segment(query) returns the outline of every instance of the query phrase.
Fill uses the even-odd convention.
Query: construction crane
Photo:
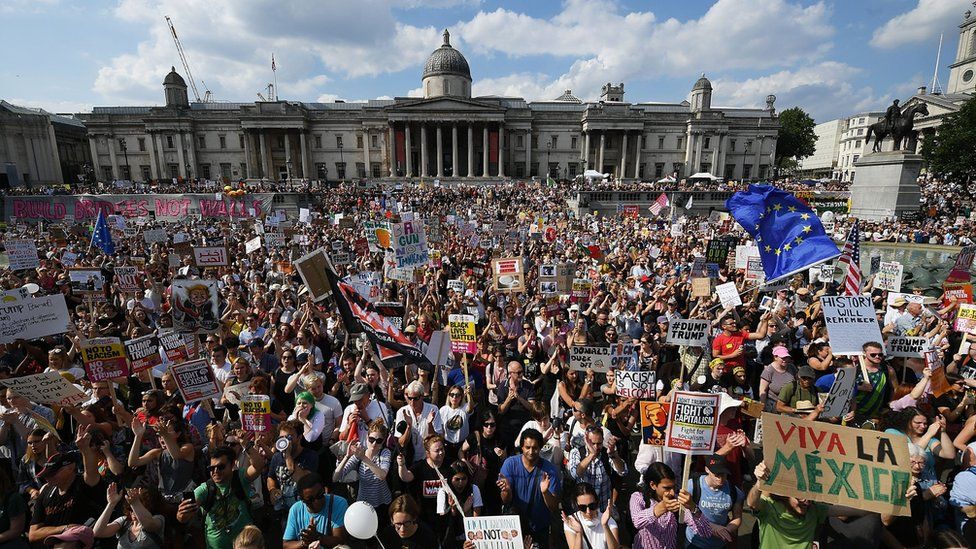
[[[168,25],[172,35],[180,58],[187,75],[187,79],[193,92],[196,102],[208,102],[212,101],[211,94],[209,90],[206,91],[206,98],[202,99],[199,94],[198,89],[193,76],[181,43],[174,26],[169,16],[164,16]]]
[[[261,91],[265,91],[267,93],[267,97],[258,91],[257,95],[263,102],[275,101],[274,88],[274,84],[270,83]]]

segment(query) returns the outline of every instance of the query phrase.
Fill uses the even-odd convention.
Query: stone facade
[[[624,100],[624,84],[606,84],[600,101],[582,102],[568,91],[556,100],[529,102],[519,97],[471,97],[471,75],[466,59],[451,46],[445,30],[443,45],[432,53],[421,80],[424,98],[402,97],[358,103],[309,103],[290,101],[242,103],[200,103],[187,101],[185,81],[174,70],[164,79],[165,107],[98,107],[85,116],[95,170],[101,180],[119,179],[126,170],[120,144],[124,141],[132,180],[181,177],[218,179],[302,178],[333,181],[354,178],[494,179],[539,177],[572,178],[591,168],[624,179],[658,179],[676,172],[681,177],[701,171],[732,179],[756,180],[771,177],[779,123],[774,107],[775,96],[767,96],[765,109],[712,108],[712,86],[704,74],[694,85],[689,100],[678,103],[629,103]]]
[[[84,165],[89,162],[87,137],[84,125],[75,118],[49,113],[43,110],[20,107],[0,100],[0,185],[15,186],[37,184],[59,184],[76,180],[77,175],[82,174]]]

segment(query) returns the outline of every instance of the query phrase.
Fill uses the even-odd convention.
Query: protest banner
[[[847,506],[873,512],[901,516],[910,516],[909,504],[904,496],[911,482],[910,458],[905,436],[841,426],[819,421],[810,421],[791,416],[764,412],[762,416],[763,427],[764,461],[770,474],[762,483],[762,490],[778,495]]]
[[[924,351],[928,344],[927,338],[921,337],[910,337],[894,336],[889,338],[886,344],[886,354],[891,357],[914,358],[922,358]]]
[[[580,304],[585,304],[589,302],[592,289],[592,282],[589,280],[581,278],[573,279],[571,293],[571,301]]]
[[[708,340],[709,322],[706,320],[697,320],[673,319],[668,326],[667,338],[666,343],[674,345],[684,345],[702,347],[708,347]]]
[[[179,331],[195,333],[212,333],[216,331],[219,325],[219,303],[220,299],[218,284],[216,280],[194,280],[178,279],[173,281],[171,288],[173,305],[172,309],[173,327]]]
[[[261,249],[262,245],[262,241],[260,236],[255,236],[255,237],[245,242],[245,252],[248,254],[252,253]]]
[[[976,335],[976,305],[968,304],[959,304],[957,314],[954,326],[955,331]]]
[[[863,355],[862,344],[869,342],[879,342],[883,341],[872,301],[869,296],[822,296],[821,300],[825,323],[830,339],[832,352],[837,356],[846,355]]]
[[[159,351],[160,344],[159,339],[156,335],[151,334],[142,337],[125,341],[125,351],[129,359],[132,371],[138,372],[154,368],[162,363],[162,358]]]
[[[198,267],[204,268],[207,267],[224,266],[228,265],[228,256],[227,249],[222,246],[212,246],[208,247],[193,247],[194,264]]]
[[[139,290],[139,286],[137,277],[138,271],[136,267],[132,266],[122,266],[114,268],[114,281],[120,291],[131,293]]]
[[[468,353],[473,354],[477,352],[476,329],[476,321],[474,316],[463,314],[451,314],[448,316],[452,351],[458,353]]]
[[[761,258],[757,256],[747,258],[747,265],[745,273],[745,280],[749,282],[755,282],[764,280],[765,275],[762,264]]]
[[[642,435],[642,439],[644,443],[654,446],[662,446],[665,444],[669,410],[669,404],[660,402],[648,401],[640,401],[640,412]]]
[[[78,405],[89,400],[91,397],[54,370],[20,377],[0,379],[0,384],[12,390],[21,396],[33,402],[44,404],[52,404],[62,406]]]
[[[429,251],[422,221],[405,221],[400,223],[394,223],[391,228],[397,268],[418,267],[426,267],[429,260]]]
[[[70,323],[70,319],[64,296],[59,293],[51,296],[41,297],[9,303],[0,303],[0,344],[7,343],[12,343],[19,339],[28,341],[46,336],[64,333],[68,331]]]
[[[465,291],[465,286],[463,281],[458,279],[449,279],[447,282],[447,286],[448,290],[453,291],[459,294],[463,294]]]
[[[583,371],[590,369],[598,373],[606,373],[609,368],[611,357],[611,348],[608,346],[604,347],[594,346],[572,346],[570,349],[570,363],[571,369]]]
[[[925,364],[931,370],[930,383],[929,389],[936,398],[940,397],[951,389],[951,385],[947,379],[944,364],[937,349],[927,349],[924,354]]]
[[[611,349],[611,354],[610,369],[636,369],[638,362],[638,346],[628,339],[627,341],[620,341],[610,345]]]
[[[115,337],[92,338],[82,344],[81,353],[84,366],[89,381],[95,382],[128,376],[128,364],[124,347],[119,338]]]
[[[8,220],[11,216],[30,221],[61,221],[84,222],[97,219],[99,212],[107,216],[116,215],[123,218],[141,218],[150,217],[164,221],[178,221],[194,214],[199,218],[227,219],[260,217],[275,205],[283,203],[295,204],[289,193],[249,193],[243,197],[231,197],[224,194],[217,200],[214,193],[173,193],[169,194],[58,194],[51,196],[11,196],[4,202],[4,214]]]
[[[857,376],[857,368],[853,367],[836,369],[834,380],[824,404],[824,410],[819,416],[826,418],[842,417],[847,414],[850,408],[850,404],[855,392],[855,383]]]
[[[651,371],[639,371],[617,370],[614,373],[615,394],[621,397],[643,399],[652,399],[656,398],[655,390],[656,376],[655,372]]]
[[[742,305],[742,302],[737,288],[734,282],[726,282],[715,287],[715,290],[719,298],[723,308],[729,308]]]
[[[719,411],[719,399],[721,395],[680,391],[673,391],[671,399],[665,445],[666,450],[687,455],[712,455],[716,436]]]
[[[494,290],[501,292],[508,292],[513,293],[525,291],[524,273],[521,256],[513,258],[506,258],[496,259],[492,261],[492,271]]]
[[[242,427],[245,431],[252,432],[268,432],[271,428],[271,420],[270,416],[271,410],[270,397],[266,395],[251,395],[249,394],[242,397],[240,401],[240,411]]]
[[[160,345],[167,360],[173,363],[179,363],[188,360],[191,355],[187,347],[185,338],[180,332],[169,332],[159,335],[159,341]]]
[[[727,262],[729,253],[733,243],[731,240],[721,239],[713,239],[710,240],[706,249],[706,262],[723,265]]]
[[[220,391],[212,369],[206,360],[195,360],[171,366],[170,370],[184,399],[184,403],[190,403],[220,395]]]
[[[374,271],[362,271],[346,278],[345,281],[352,285],[355,290],[369,302],[374,303],[382,298],[382,286],[381,273]]]
[[[294,264],[307,288],[313,302],[318,302],[332,294],[326,273],[326,269],[330,269],[329,261],[327,257],[324,249],[320,248],[309,253],[295,261]]]
[[[524,549],[520,517],[516,515],[505,515],[503,516],[492,516],[464,517],[465,540],[473,542],[475,549]]]
[[[874,283],[874,288],[896,292],[900,292],[901,288],[904,269],[903,265],[897,262],[881,262],[879,269],[875,276]]]
[[[143,238],[147,244],[160,243],[165,243],[168,239],[167,229],[159,228],[157,229],[149,229],[143,231]]]
[[[38,252],[34,241],[26,239],[6,239],[4,242],[8,260],[9,269],[13,271],[28,269],[35,269],[39,267],[39,261]]]
[[[104,299],[104,287],[105,279],[100,269],[96,268],[72,268],[68,270],[70,285],[73,292],[83,295],[88,295],[97,296]]]

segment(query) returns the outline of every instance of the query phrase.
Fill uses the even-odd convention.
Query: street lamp
[[[340,182],[343,182],[345,178],[345,168],[343,156],[343,142],[340,140],[337,144],[337,148],[339,149],[340,155],[340,165],[342,168],[342,172],[340,175]]]
[[[549,178],[550,174],[550,164],[549,162],[550,158],[550,154],[553,147],[553,143],[551,137],[550,139],[547,143],[547,160],[546,164],[547,172],[547,179]]]
[[[125,160],[126,172],[126,179],[131,179],[131,170],[127,156],[127,146],[125,138],[121,137],[118,140],[119,145],[124,155]]]

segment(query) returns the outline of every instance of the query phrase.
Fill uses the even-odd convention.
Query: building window
[[[677,139],[676,148],[680,150],[681,148],[682,150],[683,140],[683,139],[680,135]]]
[[[199,174],[200,178],[207,179],[211,179],[211,166],[208,164],[201,164],[199,167]]]
[[[708,163],[702,163],[701,166],[701,171],[706,173],[710,173],[711,171],[711,165]]]
[[[531,138],[531,149],[538,149],[538,136],[533,135]]]
[[[121,175],[121,179],[126,181],[131,180],[130,167],[131,166],[125,165],[121,165],[120,168]]]
[[[141,153],[142,152],[146,151],[146,145],[145,138],[138,138],[137,141],[138,145],[138,149]]]
[[[531,164],[529,173],[525,175],[530,177],[534,174],[538,174],[539,166],[540,165],[536,162],[535,162]]]
[[[639,150],[646,150],[646,148],[647,136],[642,134],[640,138]]]
[[[363,146],[363,135],[361,134],[357,134],[357,148],[362,150]]]
[[[571,149],[575,150],[576,149],[578,148],[578,139],[576,136],[572,136],[574,137],[571,137]]]
[[[112,168],[111,166],[103,166],[103,181],[111,181],[115,179]],[[23,174],[26,175],[28,174]]]
[[[317,179],[322,180],[327,180],[327,167],[325,163],[316,163],[316,169]]]
[[[518,135],[516,141],[516,145],[519,149],[520,148],[524,147],[524,136],[522,135]]]
[[[243,134],[238,134],[239,144],[239,149],[245,149],[245,135]]]
[[[863,135],[864,130],[862,129],[858,129],[856,135],[861,136],[859,135]]]
[[[282,150],[285,148],[285,143],[284,136],[278,136],[276,142],[277,140],[277,149]]]
[[[663,177],[664,173],[664,168],[665,164],[663,162],[655,163],[654,178],[659,179]]]
[[[174,136],[168,135],[166,137],[166,148],[170,149],[174,148],[173,137]]]
[[[198,136],[198,146],[201,150],[206,148],[206,144],[205,135],[202,135]]]
[[[568,177],[571,179],[576,177],[578,173],[578,164],[574,162],[572,162],[568,164]]]
[[[736,144],[736,139],[730,139],[730,152],[735,152]]]
[[[857,164],[856,163],[859,157],[859,155],[853,155],[851,165]]]
[[[558,147],[558,136],[554,135],[551,135],[550,138],[551,148],[553,149],[557,149]]]
[[[746,153],[750,153],[752,148],[752,143],[754,143],[750,140],[747,140],[745,144],[745,151]],[[749,176],[745,176],[743,177],[747,177]]]
[[[226,136],[220,134],[219,139],[219,148],[222,149],[226,149]]]
[[[643,179],[645,176],[645,170],[646,164],[642,162],[639,166],[638,171],[638,179]]]
[[[672,169],[671,173],[677,176],[681,173],[683,167],[683,163],[681,162],[675,162],[673,163],[672,164]]]
[[[769,166],[767,165],[760,165],[759,173],[759,177],[760,179],[764,179],[768,177],[768,170]]]
[[[548,168],[547,175],[559,179],[559,173],[560,167],[558,163],[549,163]]]
[[[612,149],[613,147],[613,139],[611,136],[607,136],[605,140],[605,148],[608,149]]]
[[[381,178],[381,164],[376,162],[371,163],[371,178]]]
[[[378,136],[376,135],[372,135],[371,138],[371,147],[376,148],[378,148],[379,144],[378,143]]]
[[[342,137],[341,135],[337,135],[335,136],[336,140],[336,147],[339,148],[343,148],[343,142]]]
[[[856,148],[861,148],[861,140],[857,139],[854,146]]]
[[[231,163],[221,163],[220,168],[221,176],[228,179],[232,177],[231,168]]]
[[[658,149],[664,149],[665,145],[665,137],[663,136],[658,136]]]
[[[734,172],[735,168],[735,164],[725,164],[724,178],[729,179],[733,179]]]
[[[703,149],[709,149],[710,147],[710,137],[705,137],[704,140]]]
[[[322,138],[321,134],[315,134],[313,135],[314,141],[314,148],[319,149],[323,148],[322,147]]]
[[[170,177],[174,179],[178,177],[179,175],[178,165],[174,163],[168,165],[168,169]]]
[[[751,176],[752,169],[752,165],[751,164],[747,164],[743,166],[743,179],[749,179]]]
[[[142,180],[145,181],[150,181],[151,179],[151,173],[150,166],[146,166],[144,165],[139,167],[142,175]]]
[[[444,79],[443,84],[443,92],[446,96],[450,94],[450,89],[449,80]]]
[[[247,177],[247,164],[245,163],[241,163],[240,166],[238,174],[233,174],[236,176],[239,174],[240,177]]]
[[[524,177],[525,175],[525,166],[524,162],[516,162],[515,165],[515,176],[518,177]]]
[[[346,176],[346,162],[337,162],[336,164],[337,176],[339,180],[344,180]]]

